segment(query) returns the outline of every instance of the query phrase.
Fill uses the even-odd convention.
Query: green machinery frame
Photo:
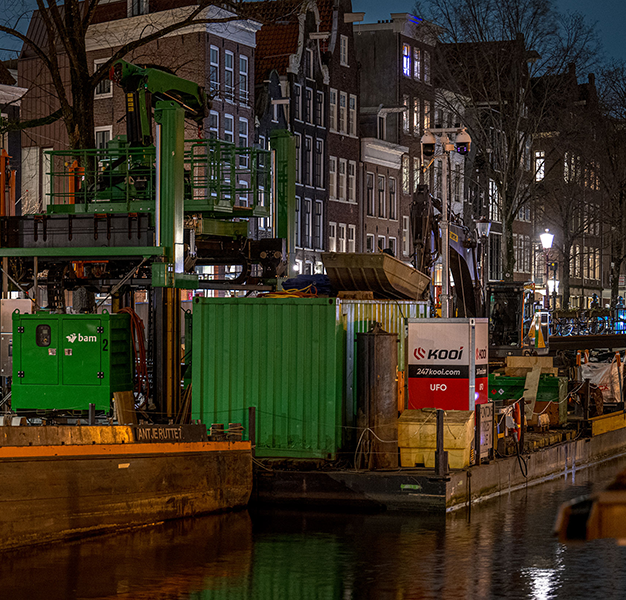
[[[288,256],[294,252],[295,222],[295,143],[291,134],[284,130],[273,131],[269,140],[273,151],[248,147],[239,147],[232,143],[213,139],[184,139],[184,118],[189,116],[200,123],[206,114],[206,101],[202,88],[196,84],[157,69],[144,69],[119,60],[112,68],[113,77],[125,90],[127,98],[127,118],[135,117],[133,141],[121,135],[109,142],[107,148],[48,152],[50,160],[50,186],[48,214],[146,213],[153,217],[157,237],[155,246],[142,248],[72,248],[72,255],[87,257],[110,255],[156,257],[153,267],[153,286],[197,288],[197,276],[184,273],[183,232],[185,214],[202,220],[202,234],[232,237],[247,236],[247,219],[254,217],[270,219],[275,236],[286,240]],[[0,256],[61,256],[66,249],[55,248],[35,249],[0,248]],[[149,104],[150,96],[155,103],[156,140],[152,146]]]

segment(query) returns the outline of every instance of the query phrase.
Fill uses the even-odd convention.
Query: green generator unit
[[[11,402],[13,411],[85,411],[93,403],[98,411],[110,411],[113,392],[133,390],[134,374],[129,314],[52,314],[41,312],[34,314],[21,314],[16,310],[13,314],[13,372]]]

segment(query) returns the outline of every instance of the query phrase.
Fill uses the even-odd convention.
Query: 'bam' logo
[[[69,342],[73,344],[77,339],[79,342],[97,342],[97,336],[84,336],[80,334],[73,333],[71,334],[66,336],[66,337],[68,341]]]

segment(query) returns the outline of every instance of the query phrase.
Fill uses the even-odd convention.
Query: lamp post
[[[442,217],[440,222],[442,245],[442,278],[441,305],[441,318],[450,318],[450,302],[449,283],[450,279],[449,268],[449,232],[448,209],[448,167],[449,153],[455,149],[461,155],[465,155],[470,151],[471,139],[464,128],[432,128],[426,130],[421,139],[422,163],[425,158],[434,160],[436,158],[442,159]],[[435,135],[441,136],[441,145],[443,152],[436,155],[435,150],[436,140]],[[456,134],[455,142],[451,143],[447,134]]]
[[[487,245],[490,233],[491,223],[486,217],[482,216],[475,222],[477,232],[481,246],[481,293],[483,300],[483,316],[488,316],[487,299]]]
[[[552,297],[552,310],[555,311],[556,309],[556,305],[557,297],[559,289],[559,281],[556,277],[557,270],[557,266],[554,262],[551,264],[552,272],[552,278],[549,282],[550,293]]]
[[[545,229],[544,233],[540,235],[540,239],[544,251],[545,259],[546,270],[545,283],[545,288],[544,309],[549,310],[549,288],[548,284],[549,278],[549,253],[552,246],[554,235],[549,233],[549,229]]]

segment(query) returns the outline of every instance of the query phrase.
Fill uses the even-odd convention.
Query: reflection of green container
[[[11,405],[14,410],[88,410],[90,402],[96,405],[96,410],[110,411],[112,392],[133,390],[133,373],[129,319],[127,314],[84,314],[78,315],[40,313],[34,314],[13,313],[13,373]]]
[[[565,400],[567,393],[567,388],[568,382],[567,378],[558,377],[548,374],[542,374],[540,378],[537,394],[537,402],[559,402],[559,423],[565,423],[567,417],[567,403]],[[524,377],[513,377],[495,374],[489,374],[489,399],[495,402],[507,400],[518,400],[523,396],[526,378]]]
[[[338,318],[338,301],[333,298],[195,298],[193,304],[192,419],[200,419],[207,425],[214,423],[242,423],[248,431],[248,407],[256,407],[256,455],[268,457],[323,458],[336,455],[341,440],[341,401],[344,382],[345,336]]]

